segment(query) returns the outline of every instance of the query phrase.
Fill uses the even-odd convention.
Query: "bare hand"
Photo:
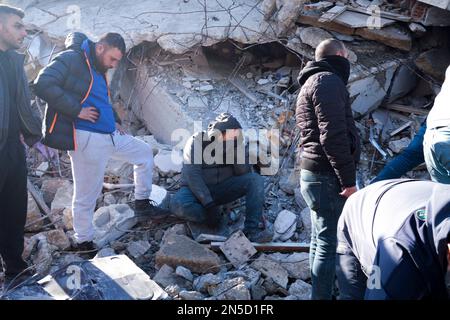
[[[348,187],[343,189],[343,191],[339,194],[342,196],[346,198],[350,197],[350,196],[356,192],[357,192],[357,190],[356,186],[352,186],[354,187]]]
[[[94,123],[98,120],[99,116],[99,114],[96,108],[94,107],[89,107],[85,108],[82,108],[78,116],[78,118],[89,121],[93,123]]]
[[[124,135],[126,134],[126,130],[118,123],[116,123],[116,128],[120,135]]]

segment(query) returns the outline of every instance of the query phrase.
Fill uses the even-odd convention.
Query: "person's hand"
[[[99,114],[96,108],[94,107],[85,107],[87,108],[82,108],[78,116],[78,118],[89,121],[93,123],[94,123],[98,120],[99,116]]]
[[[357,190],[356,186],[352,186],[354,187],[348,187],[343,189],[343,191],[339,194],[342,196],[346,198],[350,197],[350,196],[356,192],[357,192]]]
[[[120,135],[125,135],[126,133],[125,129],[118,123],[116,123],[116,128]]]
[[[215,202],[211,202],[205,206],[206,212],[206,217],[205,222],[207,226],[211,228],[215,228],[219,227],[222,220],[221,218],[222,218],[219,208],[220,207],[215,204]]]

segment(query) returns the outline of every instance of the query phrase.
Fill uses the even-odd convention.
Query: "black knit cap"
[[[229,113],[222,113],[216,117],[209,125],[208,127],[208,131],[213,130],[218,130],[223,133],[227,130],[236,129],[242,129],[242,127],[236,118]]]

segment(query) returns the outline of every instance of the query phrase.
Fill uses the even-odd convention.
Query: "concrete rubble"
[[[154,158],[153,191],[150,198],[162,207],[167,207],[170,198],[179,187],[182,153],[186,135],[202,129],[220,112],[231,112],[247,128],[274,130],[260,144],[270,150],[270,141],[277,141],[280,147],[276,159],[280,166],[264,175],[266,202],[264,213],[266,226],[274,232],[274,242],[280,244],[294,242],[309,243],[311,235],[311,212],[301,194],[299,165],[295,153],[299,150],[299,133],[295,125],[295,103],[299,88],[297,77],[306,62],[314,59],[314,50],[323,39],[332,38],[343,40],[348,48],[351,71],[348,87],[353,112],[362,142],[362,153],[357,176],[359,186],[365,186],[388,161],[407,146],[425,118],[440,87],[446,67],[450,64],[448,34],[450,23],[450,7],[444,7],[444,1],[424,0],[402,4],[397,1],[378,1],[381,17],[370,16],[369,1],[349,1],[267,0],[256,2],[252,0],[210,2],[188,1],[115,1],[86,0],[36,1],[14,0],[9,3],[25,8],[27,24],[32,35],[26,44],[26,72],[31,81],[63,47],[66,34],[75,30],[84,32],[95,41],[104,32],[115,31],[124,34],[128,50],[127,56],[114,73],[109,74],[113,103],[128,132],[152,146]],[[159,224],[144,217],[136,217],[133,208],[133,165],[112,159],[107,165],[102,193],[97,200],[94,222],[96,243],[101,249],[96,258],[86,265],[90,278],[93,266],[104,268],[111,277],[126,281],[127,276],[116,274],[108,265],[122,264],[143,283],[109,298],[197,300],[212,299],[302,300],[310,298],[311,286],[308,254],[304,252],[260,253],[240,231],[229,235],[195,237],[186,226],[178,221]],[[36,148],[27,150],[30,182],[37,188],[41,202],[29,193],[24,257],[42,279],[33,289],[23,288],[7,295],[6,299],[66,299],[74,292],[54,292],[54,286],[62,276],[60,270],[69,265],[85,266],[83,258],[69,251],[73,240],[72,202],[73,188],[70,160],[66,152]],[[231,223],[243,218],[245,208],[242,201],[237,201],[224,211]],[[87,285],[79,294],[79,299],[98,298],[96,290],[108,289]],[[423,165],[406,175],[411,178],[427,178],[427,172]],[[213,252],[209,245],[212,240],[222,242],[221,249]],[[34,98],[32,103],[43,111],[43,102]],[[77,11],[82,13],[82,24],[77,25]],[[248,136],[245,140],[250,143],[254,137]],[[118,14],[125,6],[128,12]]]

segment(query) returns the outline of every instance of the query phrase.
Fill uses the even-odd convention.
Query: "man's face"
[[[110,47],[107,45],[100,43],[96,44],[96,54],[97,60],[101,69],[100,71],[104,73],[110,69],[116,68],[123,56],[123,55],[119,49],[114,47]]]
[[[12,14],[5,15],[0,13],[0,41],[1,49],[5,50],[14,49],[19,49],[22,45],[24,40],[27,35],[27,30],[26,32],[25,26],[22,20],[19,16]]]
[[[223,141],[233,141],[237,140],[240,134],[241,130],[242,129],[228,129],[230,130],[226,130],[226,132],[222,134],[222,137]]]

